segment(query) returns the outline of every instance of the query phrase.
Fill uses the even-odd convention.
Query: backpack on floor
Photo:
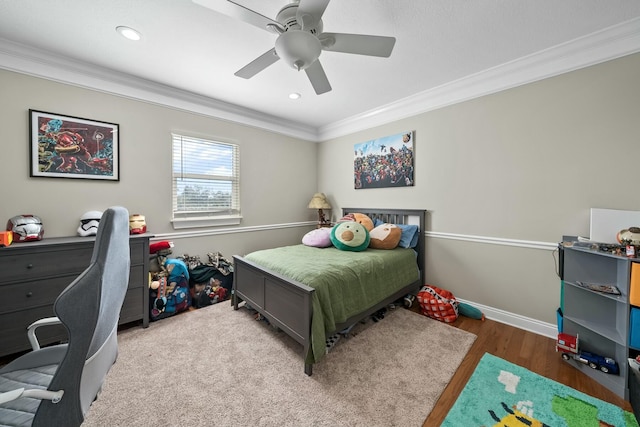
[[[421,307],[422,314],[434,319],[448,323],[454,322],[458,317],[458,303],[454,295],[449,291],[430,285],[424,285],[418,293],[417,298]]]
[[[189,286],[189,279],[188,270],[184,262],[174,259],[169,259],[165,261],[165,265],[168,275],[161,275],[158,279],[159,284],[156,289],[150,288],[150,321],[162,319],[176,314],[186,310],[191,306],[191,296]]]

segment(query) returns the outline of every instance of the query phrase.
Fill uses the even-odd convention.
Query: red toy
[[[556,352],[561,351],[563,360],[568,360],[572,359],[589,366],[593,369],[598,369],[603,372],[616,375],[619,374],[619,368],[616,361],[611,358],[584,351],[580,351],[578,346],[579,340],[578,336],[574,336],[563,333],[559,333],[556,344]]]
[[[12,243],[13,239],[13,232],[11,231],[0,231],[0,247],[4,247],[8,246]]]
[[[150,254],[154,254],[162,250],[173,248],[173,243],[169,241],[158,241],[160,242],[155,242],[150,244],[150,248],[149,250]]]

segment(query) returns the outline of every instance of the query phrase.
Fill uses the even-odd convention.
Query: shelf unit
[[[628,400],[629,396],[628,378],[630,373],[627,361],[631,350],[629,346],[630,312],[629,294],[631,264],[640,260],[611,254],[593,249],[560,245],[561,253],[561,271],[563,298],[563,332],[573,335],[579,335],[579,349],[615,359],[620,369],[619,375],[607,374],[571,359],[567,361],[581,371],[624,399]],[[622,295],[615,295],[589,290],[576,283],[581,282],[616,286]]]

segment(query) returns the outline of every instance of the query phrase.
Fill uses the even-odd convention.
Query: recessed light
[[[301,98],[301,94],[297,93],[291,93],[290,95],[289,93],[289,98],[295,100]]]
[[[137,31],[129,27],[123,26],[118,26],[117,28],[116,26],[116,31],[124,37],[130,40],[137,41],[141,39],[141,34]]]

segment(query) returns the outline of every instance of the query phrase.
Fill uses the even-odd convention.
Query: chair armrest
[[[40,346],[36,336],[36,329],[42,326],[56,325],[62,323],[58,317],[51,317],[47,318],[39,319],[28,326],[27,331],[28,338],[33,350],[39,350]]]
[[[3,404],[17,399],[21,397],[25,389],[24,388],[21,388],[17,389],[6,392],[0,394],[0,404]]]
[[[64,393],[64,390],[56,391],[52,391],[40,389],[31,389],[27,390],[24,388],[17,389],[2,393],[0,393],[0,405],[23,397],[28,398],[26,397],[33,398],[43,400],[50,400],[54,403],[58,403],[61,399]]]

